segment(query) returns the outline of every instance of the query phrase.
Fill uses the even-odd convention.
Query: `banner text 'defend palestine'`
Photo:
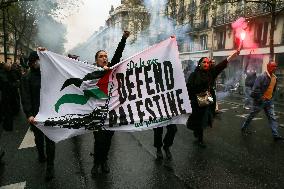
[[[168,118],[176,116],[182,114],[187,113],[183,106],[184,101],[180,95],[183,93],[182,89],[175,89],[175,83],[172,64],[170,61],[165,61],[162,63],[155,61],[155,63],[144,66],[138,67],[134,67],[134,69],[129,69],[124,73],[116,73],[115,78],[118,82],[119,101],[121,105],[127,103],[126,109],[122,106],[118,107],[118,111],[113,109],[109,113],[109,121],[110,125],[114,125],[118,123],[118,119],[120,125],[134,124],[134,112],[136,112],[142,124],[145,120],[150,121],[146,123],[146,125],[150,124],[153,120],[164,117]],[[141,88],[146,88],[148,98],[142,97],[142,92]],[[145,109],[149,115],[146,118]],[[143,75],[144,81],[139,77]],[[165,114],[163,114],[161,110],[163,108]],[[139,127],[139,124],[135,124],[135,127]],[[158,116],[157,111],[153,111],[158,109]]]

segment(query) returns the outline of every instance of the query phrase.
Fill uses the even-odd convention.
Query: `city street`
[[[68,188],[97,188],[101,189],[116,188],[199,188],[203,189],[238,188],[270,188],[279,189],[284,187],[284,142],[273,142],[267,120],[263,113],[259,114],[252,123],[252,128],[256,132],[249,136],[241,136],[240,127],[248,111],[243,109],[241,104],[225,100],[220,102],[220,109],[223,113],[219,114],[212,129],[207,129],[205,133],[205,141],[208,147],[204,149],[195,146],[192,132],[183,125],[179,125],[174,144],[171,149],[173,156],[173,162],[155,160],[155,149],[153,145],[153,131],[151,130],[141,132],[127,133],[116,132],[113,138],[109,158],[111,172],[105,175],[101,174],[96,178],[91,177],[92,160],[93,144],[93,135],[89,134],[75,137],[56,144],[55,177],[51,182],[45,182],[45,165],[38,162],[36,149],[33,140],[33,134],[28,129],[23,113],[19,114],[15,119],[14,131],[10,132],[1,131],[0,143],[6,152],[0,170],[0,189],[11,188],[30,188],[34,189],[45,188],[55,188],[59,189]],[[284,135],[283,124],[284,120],[283,111],[277,111],[278,120],[281,125],[279,129],[281,135]]]
[[[195,0],[112,0],[106,1],[82,0],[48,0],[44,1],[26,0],[2,0],[0,6],[0,189],[197,189],[284,189],[284,0],[223,1]],[[270,118],[270,124],[263,110],[253,119],[249,126],[243,124],[250,114],[251,99],[255,102],[254,114],[262,105]],[[183,124],[192,108],[194,111],[188,126],[194,127],[194,133]],[[219,107],[213,122],[211,106],[217,100]],[[103,127],[116,132],[91,132]],[[161,142],[161,130],[168,137]],[[152,130],[164,124],[173,126]],[[43,140],[47,141],[47,149],[43,149]],[[42,131],[35,129],[34,125],[40,127]],[[201,129],[209,125],[213,128]],[[274,115],[279,123],[278,129]]]

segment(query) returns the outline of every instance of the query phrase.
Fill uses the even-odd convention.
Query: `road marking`
[[[233,102],[225,100],[219,100],[225,103],[233,105],[242,106],[242,104],[237,102]],[[275,111],[275,113],[279,114],[284,115],[284,112],[280,111]]]
[[[218,111],[225,112],[230,109],[221,109]]]
[[[0,189],[24,189],[26,186],[26,181],[24,182],[22,182],[8,185],[0,187]]]
[[[21,144],[18,149],[21,149],[33,147],[35,146],[34,138],[34,134],[33,133],[30,129],[31,128],[29,128]]]
[[[239,115],[235,115],[238,117],[247,118],[247,116],[250,114],[243,114]],[[253,120],[262,120],[264,118],[259,118],[255,117],[257,118],[253,118]]]
[[[231,107],[231,109],[236,109],[240,107],[237,106],[233,106],[235,107]]]

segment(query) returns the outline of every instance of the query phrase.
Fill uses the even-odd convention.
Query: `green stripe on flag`
[[[109,97],[102,91],[98,88],[94,88],[89,90],[84,90],[84,95],[72,94],[66,94],[64,95],[56,102],[55,106],[55,110],[58,114],[58,111],[61,105],[67,103],[71,103],[83,105],[87,103],[88,100],[92,97],[96,99],[105,99]]]
[[[89,90],[84,90],[84,95],[89,98],[92,97],[98,99],[103,99],[108,97],[105,93],[98,88],[94,88]]]
[[[59,108],[62,104],[69,103],[81,104],[82,105],[86,104],[89,98],[90,97],[83,96],[85,95],[71,94],[66,94],[64,95],[56,102],[55,107],[55,111],[58,113]]]

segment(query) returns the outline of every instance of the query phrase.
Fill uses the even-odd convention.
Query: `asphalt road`
[[[15,129],[11,132],[1,131],[0,143],[5,149],[6,153],[0,168],[0,189],[11,187],[18,188],[31,188],[35,189],[44,188],[84,188],[112,189],[117,188],[176,188],[186,188],[215,189],[260,188],[284,188],[284,142],[273,142],[266,118],[262,112],[252,123],[251,127],[255,132],[249,136],[243,136],[240,131],[240,127],[248,112],[242,108],[241,104],[222,101],[219,107],[223,113],[218,116],[214,123],[214,127],[206,130],[205,135],[206,149],[202,149],[195,145],[192,132],[183,125],[179,125],[174,144],[171,149],[173,156],[173,162],[155,160],[155,149],[153,145],[153,130],[130,133],[115,133],[109,155],[109,164],[112,171],[108,174],[101,174],[96,178],[92,178],[90,173],[93,163],[91,154],[93,150],[93,134],[88,134],[63,141],[56,145],[55,178],[49,182],[44,182],[45,166],[37,161],[37,153],[33,143],[28,144],[27,141],[32,141],[32,133],[28,132],[28,127],[22,113],[15,118]],[[284,123],[284,112],[278,111],[278,120],[280,124]],[[284,128],[280,126],[279,131],[284,137]]]

